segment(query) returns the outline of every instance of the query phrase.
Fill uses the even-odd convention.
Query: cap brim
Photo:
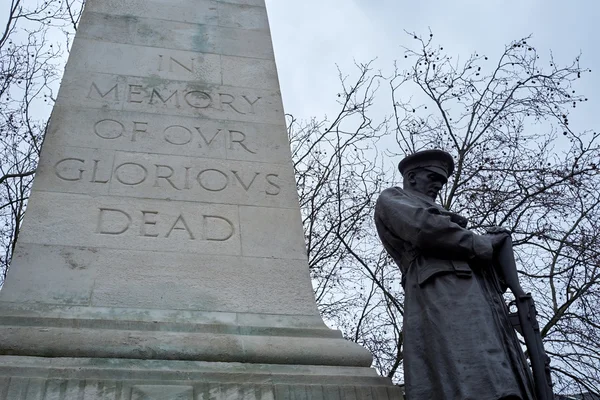
[[[435,166],[426,166],[428,167],[423,167],[423,169],[436,173],[442,176],[445,180],[446,182],[448,179],[447,172],[444,168]]]

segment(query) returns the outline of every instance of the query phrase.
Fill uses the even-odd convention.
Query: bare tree
[[[8,3],[1,6],[4,10],[0,36],[0,245],[2,249],[0,256],[0,288],[3,284],[18,235],[43,139],[50,107],[54,100],[53,94],[64,63],[62,56],[67,43],[78,21],[82,8],[82,3],[78,0],[40,2],[21,0],[12,0]],[[56,35],[65,32],[67,41]]]
[[[342,101],[350,93],[360,91],[362,83],[375,78],[388,83],[392,101],[390,131],[395,133],[399,151],[386,153],[397,158],[424,148],[442,148],[452,153],[456,161],[456,170],[440,199],[444,206],[470,218],[470,229],[481,230],[490,225],[502,225],[512,230],[523,283],[536,297],[546,346],[553,359],[552,367],[558,393],[600,392],[600,318],[596,310],[600,304],[600,176],[597,169],[600,164],[599,134],[591,131],[573,131],[569,119],[570,112],[588,98],[575,93],[576,81],[589,71],[580,66],[578,57],[570,64],[559,67],[550,54],[544,62],[527,37],[510,43],[497,58],[475,52],[461,62],[445,53],[442,46],[435,45],[431,34],[425,38],[409,34],[417,48],[406,48],[403,62],[410,67],[402,70],[397,62],[393,75],[387,79],[378,74],[365,75],[352,87],[343,86]],[[318,299],[325,317],[344,331],[347,337],[365,345],[375,353],[375,362],[380,371],[400,382],[402,378],[402,292],[397,269],[381,251],[370,218],[358,224],[346,225],[344,219],[322,218],[320,206],[328,204],[341,215],[359,205],[357,201],[341,202],[336,200],[336,192],[350,186],[363,191],[357,198],[367,201],[362,206],[371,216],[375,192],[395,179],[388,171],[378,170],[379,185],[364,185],[364,158],[339,160],[346,165],[337,171],[328,168],[329,157],[318,162],[322,170],[296,168],[304,211],[309,257]],[[316,157],[319,142],[330,143],[336,131],[314,121],[289,131],[293,142],[312,129],[310,147],[296,145],[293,156]],[[359,147],[386,134],[385,130],[359,137]],[[352,234],[325,235],[350,226]],[[319,244],[335,250],[319,254]],[[376,94],[370,93],[366,105],[372,104]],[[323,187],[328,200],[321,204]],[[317,174],[307,181],[307,173]]]
[[[341,89],[337,96],[339,111],[333,117],[322,120],[299,121],[289,116],[288,125],[300,202],[303,214],[309,264],[317,301],[324,317],[345,332],[347,336],[371,349],[382,369],[396,358],[398,339],[391,341],[386,332],[396,332],[401,338],[400,323],[391,322],[402,306],[397,293],[380,284],[382,275],[390,272],[382,268],[389,262],[378,244],[373,241],[372,218],[376,195],[391,182],[385,180],[386,174],[378,150],[380,138],[389,136],[388,119],[376,122],[369,116],[374,106],[374,96],[384,77],[372,69],[371,63],[357,64],[355,72],[350,76],[339,74]],[[391,314],[382,319],[380,313]]]

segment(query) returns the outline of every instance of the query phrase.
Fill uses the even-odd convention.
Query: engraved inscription
[[[143,165],[136,163],[128,162],[118,165],[115,169],[113,175],[119,183],[129,186],[136,186],[146,181],[148,174],[148,170]]]
[[[150,97],[149,104],[154,104],[160,102],[165,105],[171,104],[178,108],[180,107],[179,92],[176,90],[171,93],[166,93],[161,94],[157,89],[153,88]]]
[[[112,208],[100,208],[98,216],[96,233],[111,235],[119,235],[128,230],[131,224],[132,220],[131,216],[127,213],[121,210]],[[105,222],[109,218],[110,223]]]
[[[102,139],[111,140],[119,139],[134,142],[156,138],[170,145],[177,146],[192,146],[211,149],[224,148],[231,150],[240,150],[246,153],[255,154],[257,153],[253,145],[249,143],[247,134],[241,130],[231,129],[226,127],[210,128],[198,126],[171,125],[164,128],[152,125],[145,121],[131,121],[123,122],[112,119],[104,119],[94,123],[94,134]]]
[[[62,180],[67,181],[80,181],[86,169],[77,168],[85,163],[85,159],[73,158],[66,158],[61,160],[54,165],[55,175]]]
[[[144,94],[143,93],[140,89],[144,87],[140,85],[128,85],[128,89],[127,102],[132,103],[142,103],[143,99],[139,96]]]
[[[75,158],[66,158],[57,162],[54,166],[55,175],[60,179],[66,181],[80,181],[88,177],[84,178],[84,174],[87,170],[83,166],[89,163],[85,159]],[[110,180],[110,176],[106,177],[106,173],[107,172],[99,172],[100,164],[101,160],[94,159],[92,162],[93,164],[89,178],[89,182],[96,183],[108,183]],[[105,178],[101,178],[102,174]]]
[[[118,84],[116,84],[104,92],[99,89],[95,82],[92,82],[90,89],[88,93],[87,98],[93,98],[98,97],[102,99],[106,98],[110,98],[109,96],[112,92],[114,101],[119,101],[119,95]]]
[[[271,196],[275,196],[279,194],[281,190],[281,188],[277,182],[279,177],[277,174],[267,174],[266,176],[266,180],[270,186],[266,190],[266,194]]]
[[[179,60],[171,56],[158,55],[158,71],[160,72],[164,71],[173,72],[186,71],[193,74],[195,71],[195,58],[191,57],[188,60],[184,61]]]
[[[125,130],[125,126],[120,122],[116,120],[110,119],[104,119],[97,122],[94,126],[94,130],[95,134],[101,138],[109,140],[113,140],[122,137]]]
[[[166,162],[156,163],[147,160],[129,161],[112,164],[107,161],[99,159],[69,158],[62,159],[55,164],[54,169],[55,175],[60,179],[67,182],[89,182],[99,184],[106,184],[112,181],[127,187],[149,187],[179,191],[200,189],[209,192],[217,192],[238,191],[263,193],[268,196],[278,196],[281,191],[281,182],[279,174],[260,171],[244,170],[234,168],[170,165]]]
[[[137,210],[133,211],[116,208],[104,208],[100,207],[97,214],[96,233],[102,235],[110,235],[115,236],[126,235],[150,238],[170,238],[182,240],[223,242],[232,238],[236,232],[235,224],[226,217],[212,214],[201,214],[199,218],[183,212],[175,216],[153,210]]]
[[[169,89],[166,84],[159,87],[136,84],[127,84],[121,83],[102,85],[92,82],[88,91],[87,98],[97,100],[105,100],[120,101],[123,97],[127,103],[156,105],[168,108],[214,109],[219,111],[232,112],[242,115],[251,114],[256,114],[256,106],[261,100],[260,96],[242,94],[238,96],[228,93],[224,88],[220,91],[200,90],[177,87]]]

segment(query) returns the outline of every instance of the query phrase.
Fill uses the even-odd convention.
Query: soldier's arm
[[[435,207],[427,206],[415,201],[398,188],[390,188],[382,192],[378,200],[376,210],[377,216],[393,234],[421,249],[431,251],[435,257],[454,259],[458,258],[466,260],[476,258],[488,260],[492,258],[493,250],[490,238],[475,233],[460,226],[452,221],[449,215],[444,215]]]

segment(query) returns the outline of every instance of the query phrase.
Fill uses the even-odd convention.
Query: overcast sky
[[[579,129],[598,129],[600,124],[600,50],[599,38],[600,4],[597,0],[573,0],[569,1],[547,0],[460,0],[412,1],[390,0],[266,0],[270,21],[283,98],[286,112],[301,118],[318,117],[335,113],[335,94],[339,91],[336,64],[344,71],[351,72],[353,61],[366,62],[377,57],[377,66],[385,73],[390,73],[393,60],[404,60],[401,46],[413,44],[403,30],[413,31],[427,35],[430,27],[438,43],[451,53],[465,57],[476,51],[487,55],[496,61],[507,43],[530,34],[540,56],[545,57],[552,51],[557,61],[565,63],[582,52],[582,65],[593,70],[581,82],[580,91],[591,99],[572,114],[571,120]]]

